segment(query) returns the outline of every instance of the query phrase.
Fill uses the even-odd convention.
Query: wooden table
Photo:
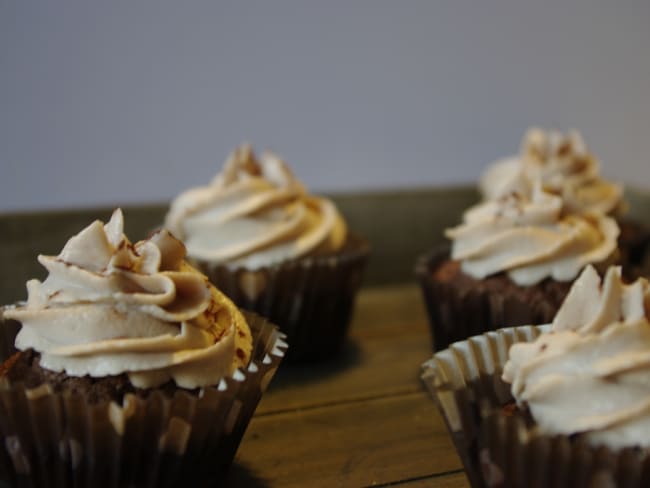
[[[327,363],[306,366],[282,365],[262,400],[239,448],[228,482],[231,487],[292,487],[429,486],[452,487],[469,486],[442,420],[419,379],[420,364],[431,355],[429,334],[423,303],[414,281],[413,268],[416,256],[442,240],[442,230],[458,223],[462,213],[478,197],[472,186],[338,195],[333,198],[352,229],[369,238],[372,254],[358,301],[347,347],[337,359]],[[37,253],[58,254],[67,239],[97,218],[105,220],[110,216],[110,208],[0,215],[0,305],[25,298],[24,282],[31,278],[45,278],[45,272],[36,259]],[[163,221],[167,206],[159,205],[125,207],[126,233],[134,241],[143,238]],[[634,217],[650,226],[650,192],[633,190],[626,193]]]
[[[359,295],[349,342],[342,355],[334,361],[315,365],[283,365],[265,394],[243,439],[231,470],[228,487],[305,487],[420,486],[465,487],[469,485],[443,422],[429,394],[425,392],[419,378],[419,365],[431,355],[429,332],[419,288],[413,284],[367,287]]]

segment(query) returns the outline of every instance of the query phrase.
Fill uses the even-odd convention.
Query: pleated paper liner
[[[454,342],[504,327],[528,324],[541,324],[551,322],[556,313],[563,298],[570,288],[571,283],[557,283],[555,293],[540,300],[528,301],[522,293],[517,295],[492,292],[486,287],[467,288],[459,289],[454,280],[442,281],[435,279],[434,272],[441,264],[449,259],[450,246],[444,245],[436,248],[430,253],[420,256],[416,263],[415,272],[422,291],[431,329],[433,351],[441,351]]]
[[[623,261],[633,267],[638,267],[642,265],[647,255],[648,246],[650,245],[650,229],[640,222],[628,219],[618,219],[617,221],[621,230],[618,241],[622,256]]]
[[[349,235],[347,243],[341,251],[330,254],[293,260],[276,265],[253,270],[241,267],[233,268],[226,265],[216,265],[206,262],[193,262],[201,272],[205,273],[213,283],[242,309],[251,310],[276,323],[287,336],[291,345],[286,360],[297,362],[316,361],[333,357],[339,352],[346,338],[357,292],[360,287],[370,249],[367,241],[358,235]]]
[[[523,326],[486,333],[455,344],[436,354],[424,364],[422,378],[444,419],[471,484],[473,488],[492,487],[632,487],[637,488],[650,486],[650,457],[646,450],[635,448],[616,450],[590,446],[579,436],[545,435],[539,432],[529,414],[514,407],[509,385],[501,380],[501,372],[506,361],[510,345],[523,341],[532,341],[543,331],[548,330],[548,326]]]
[[[0,306],[0,363],[17,351],[14,349],[14,340],[20,328],[20,324],[18,322],[11,320],[4,320],[2,316],[2,309]]]
[[[0,381],[0,487],[3,481],[10,486],[103,487],[215,486],[231,464],[244,432],[263,393],[278,367],[287,349],[283,334],[268,321],[254,314],[246,313],[254,341],[251,361],[245,370],[239,370],[213,387],[205,387],[197,395],[180,389],[171,398],[156,390],[144,398],[128,394],[120,408],[116,403],[104,402],[92,405],[80,394],[54,393],[47,384],[27,391],[21,384],[9,385]],[[12,336],[6,333],[1,336],[3,353],[11,352]],[[6,331],[6,322],[0,325]]]

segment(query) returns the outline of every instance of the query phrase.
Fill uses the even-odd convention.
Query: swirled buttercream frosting
[[[519,405],[526,405],[541,431],[550,434],[582,434],[594,445],[604,444],[614,448],[633,446],[650,447],[650,323],[647,318],[650,307],[650,286],[644,278],[628,285],[622,282],[620,268],[610,267],[603,281],[592,267],[587,267],[575,283],[553,322],[551,331],[541,335],[533,343],[520,343],[512,345],[502,378],[511,384],[512,392]]]
[[[28,299],[24,305],[5,309],[4,316],[20,321],[23,325],[14,342],[19,350],[31,348],[40,353],[40,366],[53,371],[64,371],[67,375],[99,377],[126,374],[135,387],[155,387],[172,379],[179,387],[192,388],[217,384],[221,378],[248,363],[252,347],[251,333],[243,316],[229,299],[208,282],[207,278],[185,262],[185,246],[166,230],[158,231],[146,240],[132,244],[123,233],[123,214],[116,209],[107,225],[97,220],[68,241],[58,256],[39,256],[38,260],[49,272],[44,282],[34,279],[27,283]]]
[[[469,209],[464,215],[462,225],[446,230],[446,236],[452,240],[451,258],[460,261],[462,271],[478,280],[503,271],[518,285],[529,286],[549,277],[559,281],[574,280],[587,264],[606,262],[616,254],[619,228],[615,220],[600,213],[564,214],[562,197],[543,191],[538,184],[529,195],[513,192],[494,200],[485,201]]]
[[[547,131],[537,128],[531,128],[524,137],[519,155],[500,160],[490,166],[480,179],[479,188],[485,199],[497,199],[514,191],[526,195],[531,195],[536,182],[540,183],[545,191],[562,196],[565,211],[572,212],[594,211],[614,215],[622,214],[626,208],[623,198],[623,187],[619,184],[609,182],[602,179],[599,173],[599,162],[588,150],[578,131],[569,131],[566,135],[556,131]]]
[[[221,263],[255,269],[291,259],[337,250],[343,246],[347,232],[345,223],[331,200],[310,195],[281,159],[272,153],[266,152],[258,159],[249,145],[241,145],[229,156],[221,173],[217,175],[209,185],[188,190],[173,200],[164,225],[186,243],[189,257],[217,264]]]

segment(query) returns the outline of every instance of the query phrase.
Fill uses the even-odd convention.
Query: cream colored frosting
[[[573,281],[587,264],[603,262],[615,256],[619,227],[613,219],[602,214],[562,215],[562,197],[540,190],[539,184],[529,196],[514,192],[494,200],[488,200],[469,209],[464,215],[463,224],[446,231],[446,236],[453,240],[451,258],[460,261],[463,272],[479,279],[501,272],[506,272],[515,283],[524,286],[532,285],[548,277],[561,281]]]
[[[346,225],[333,203],[327,199],[309,195],[304,188],[295,178],[285,163],[272,153],[266,153],[258,160],[248,144],[237,148],[229,157],[222,172],[207,186],[190,189],[180,195],[173,201],[165,222],[166,227],[185,242],[190,257],[218,264],[225,263],[254,269],[320,252],[335,251],[342,247],[346,238]]]
[[[650,447],[650,323],[646,317],[650,308],[650,286],[644,278],[628,285],[622,282],[620,268],[609,268],[603,283],[593,267],[587,267],[575,283],[552,324],[551,332],[541,335],[533,343],[519,343],[511,346],[509,359],[504,368],[503,379],[512,384],[512,392],[519,405],[527,405],[541,431],[550,434],[582,434],[594,445],[605,444],[614,448],[637,446]]]
[[[561,196],[566,212],[601,212],[609,214],[619,214],[625,210],[622,185],[603,180],[599,173],[599,161],[588,151],[580,133],[571,130],[565,135],[555,131],[547,131],[537,128],[531,128],[525,135],[519,155],[498,161],[488,168],[480,180],[479,187],[485,199],[496,199],[515,191],[521,194],[530,195],[536,182],[540,182],[544,190]]]
[[[217,384],[219,379],[247,363],[252,349],[251,333],[244,318],[233,303],[208,282],[207,278],[184,261],[185,247],[165,229],[133,245],[123,233],[123,214],[117,209],[106,226],[97,220],[68,241],[58,256],[38,256],[39,261],[49,273],[45,281],[31,280],[27,283],[28,299],[24,306],[5,309],[4,316],[22,322],[22,327],[16,339],[16,347],[21,350],[32,348],[41,354],[40,366],[55,371],[65,371],[67,375],[101,377],[126,373],[136,387],[153,387],[173,379],[179,387],[192,388]]]

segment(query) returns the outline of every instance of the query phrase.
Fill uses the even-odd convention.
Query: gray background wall
[[[182,189],[211,179],[232,147],[244,140],[281,153],[306,184],[317,191],[337,191],[474,182],[486,163],[517,151],[520,139],[528,125],[581,129],[589,146],[603,160],[603,173],[637,186],[650,187],[650,4],[649,0],[603,1],[378,1],[176,1],[0,0],[0,212],[25,209],[165,201]]]

